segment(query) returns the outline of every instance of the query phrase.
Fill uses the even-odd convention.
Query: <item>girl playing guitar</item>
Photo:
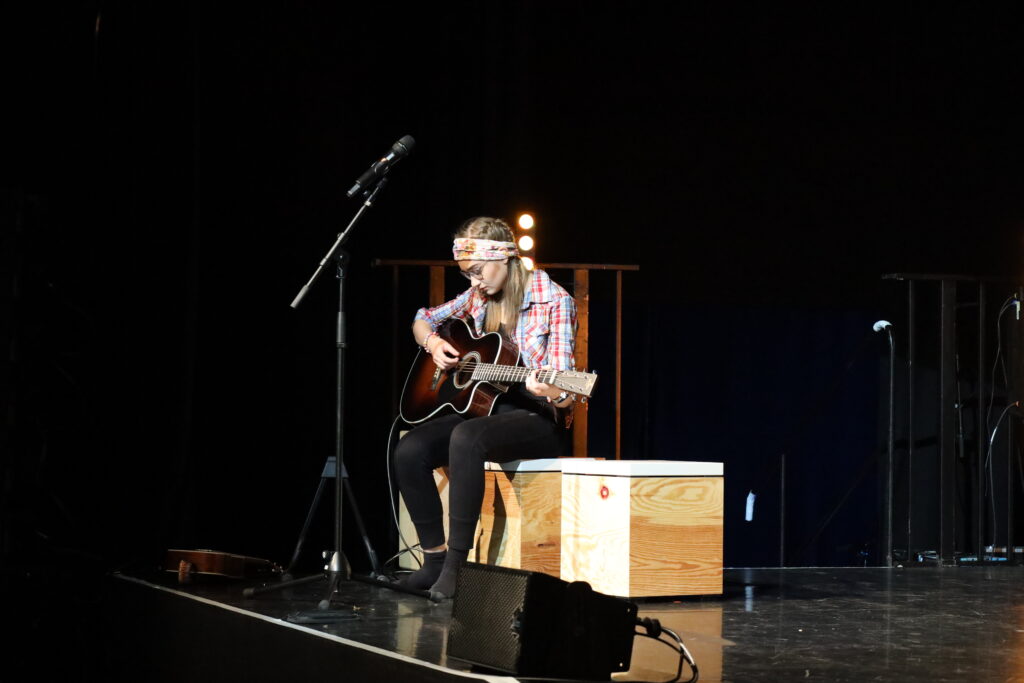
[[[434,308],[418,310],[413,326],[414,338],[441,371],[449,371],[459,363],[459,351],[436,331],[450,317],[465,319],[479,334],[504,330],[519,347],[522,363],[533,370],[524,383],[501,395],[488,416],[474,417],[458,414],[436,417],[417,426],[400,441],[394,454],[398,483],[424,551],[424,565],[402,581],[410,588],[431,591],[436,599],[454,596],[457,574],[473,545],[473,537],[483,498],[485,461],[502,462],[528,458],[552,458],[568,454],[569,441],[565,423],[551,407],[571,409],[575,396],[538,380],[536,369],[572,370],[577,311],[573,297],[542,270],[527,270],[518,255],[511,229],[500,219],[479,216],[464,223],[455,235],[453,253],[463,275],[471,282],[469,288],[454,299]],[[444,538],[442,506],[433,476],[433,469],[447,465],[449,477],[449,539]]]

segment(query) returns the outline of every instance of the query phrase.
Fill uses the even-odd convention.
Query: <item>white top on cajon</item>
[[[485,462],[486,471],[525,472],[563,472],[565,463],[581,461],[594,462],[596,458],[548,458],[546,459],[526,459],[513,461],[506,463]]]
[[[684,477],[723,476],[724,470],[723,463],[719,462],[661,460],[605,460],[566,458],[561,468],[562,474],[633,477]]]

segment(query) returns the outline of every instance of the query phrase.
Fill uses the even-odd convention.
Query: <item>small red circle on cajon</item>
[[[607,499],[609,495],[609,490],[607,486],[602,486],[600,489],[600,497],[603,499]]]

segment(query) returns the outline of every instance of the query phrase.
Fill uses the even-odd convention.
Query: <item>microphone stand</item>
[[[289,620],[305,623],[359,618],[355,612],[347,611],[328,612],[332,598],[336,593],[340,580],[348,578],[345,571],[346,563],[342,549],[344,488],[346,481],[344,462],[344,398],[345,359],[347,344],[347,329],[345,311],[345,272],[349,256],[341,247],[347,240],[354,227],[368,209],[373,207],[375,201],[387,182],[387,177],[381,176],[374,187],[366,192],[365,200],[344,231],[340,233],[312,276],[299,292],[290,305],[293,309],[298,307],[330,262],[337,261],[338,296],[338,309],[336,323],[335,464],[335,498],[334,549],[324,554],[331,556],[322,574],[284,581],[276,584],[246,591],[247,596],[322,579],[328,580],[328,589],[324,598],[318,603],[316,612],[289,616]],[[365,539],[372,561],[376,559],[369,545],[369,541]]]
[[[885,552],[885,566],[894,567],[893,552],[894,460],[894,421],[895,347],[891,325],[886,328],[889,348],[889,378],[887,455],[886,490],[885,498],[886,502]]]

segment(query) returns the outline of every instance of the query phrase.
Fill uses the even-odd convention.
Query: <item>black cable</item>
[[[1022,453],[1020,449],[1017,450],[1018,475],[1022,489],[1024,489],[1024,462],[1022,462]]]
[[[1002,369],[1004,381],[1004,386],[1009,390],[1010,384],[1010,380],[1006,362],[1007,356],[1004,354],[1000,360],[1000,364]],[[1016,319],[1020,321],[1021,300],[1020,302],[1019,294],[1015,292],[1011,298],[1011,302],[1016,308]],[[999,323],[997,319],[997,333],[999,330]]]
[[[1001,307],[997,316],[997,349],[990,375],[990,400],[986,411],[984,428],[985,432],[989,429],[990,419],[992,408],[994,403],[995,385],[994,381],[996,370],[999,364],[1001,353],[1001,317],[1010,307],[1016,300],[1016,293],[1005,301]],[[1004,385],[1008,383],[1004,366]]]
[[[994,440],[1003,419],[1011,408],[1019,405],[1020,401],[1014,401],[1005,407],[999,417],[989,439],[987,454],[985,461],[985,467],[989,472],[990,484],[992,488],[992,495],[990,496],[992,504],[992,540],[991,544],[994,550],[996,545],[997,527],[997,523],[995,507],[994,482],[991,467],[991,459]],[[982,558],[978,557],[979,563]]]
[[[697,683],[699,676],[699,672],[695,660],[686,647],[681,637],[671,629],[663,627],[663,631],[672,636],[676,641],[682,656],[690,666],[692,673],[691,677],[686,683]],[[681,672],[681,664],[677,674],[677,679]]]
[[[984,425],[982,425],[983,433],[988,431],[991,423],[991,415],[996,391],[995,378],[996,370],[1002,360],[1004,387],[1009,388],[1009,380],[1001,350],[1002,344],[1001,318],[1014,304],[1021,305],[1015,292],[1003,302],[997,316],[997,348],[990,375],[990,398],[986,409]],[[995,501],[994,475],[991,465],[992,446],[999,424],[1010,406],[1006,407],[999,418],[989,441],[988,452],[984,462],[984,468],[987,472],[988,476],[986,487],[990,502],[992,526],[992,539],[991,544],[994,549],[996,544],[997,528]],[[980,556],[977,561],[981,562],[982,558]],[[979,401],[981,396],[979,391]]]
[[[642,636],[651,638],[677,650],[680,656],[676,673],[674,677],[662,683],[673,683],[679,680],[682,674],[683,662],[687,662],[691,668],[692,676],[686,683],[696,683],[699,678],[699,671],[695,661],[683,642],[682,638],[672,630],[662,626],[657,619],[646,617],[637,620],[637,625],[645,629],[645,633],[636,633]],[[676,642],[675,646],[659,637],[664,633],[669,634]]]
[[[392,479],[392,472],[391,459],[392,449],[391,445],[395,427],[401,419],[401,415],[397,415],[389,431],[386,454],[386,458],[387,478],[389,490],[389,500],[391,508],[393,520],[400,539],[405,550],[400,552],[411,552],[412,548],[405,539],[401,529],[396,507],[394,491]],[[412,557],[421,568],[423,562],[412,552]]]
[[[398,559],[403,555],[408,553],[412,553],[422,547],[418,543],[408,548],[402,549],[389,558],[383,563],[383,567],[386,568],[393,562]],[[399,569],[399,571],[414,571],[412,570],[403,570]]]
[[[650,638],[655,641],[673,649],[679,654],[678,666],[674,676],[663,683],[673,683],[679,680],[682,673],[683,662],[686,661],[682,653],[677,646],[669,642],[658,637],[652,636],[646,633],[639,633],[639,632],[634,635]],[[692,683],[697,679],[693,678],[689,683]]]

